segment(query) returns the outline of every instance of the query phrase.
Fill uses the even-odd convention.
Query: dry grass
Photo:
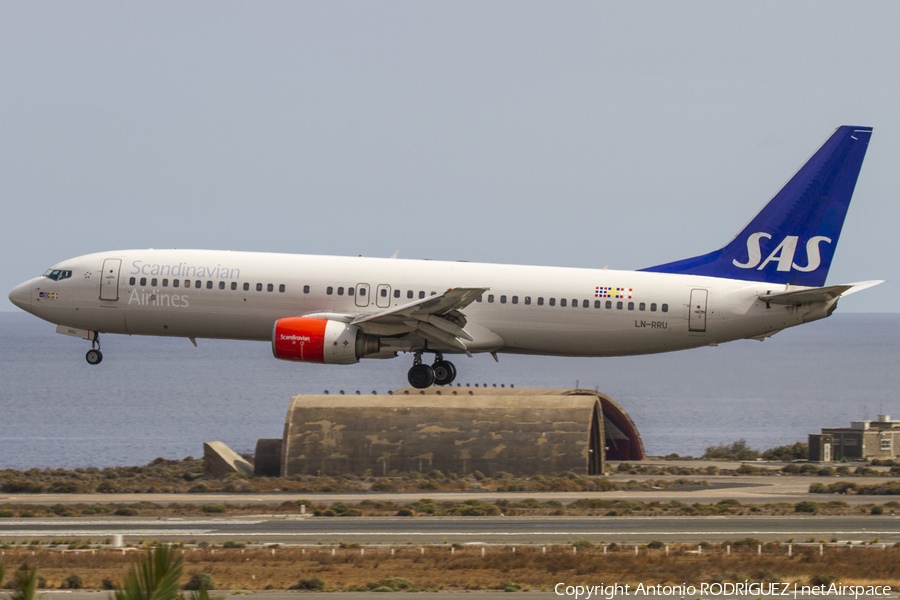
[[[637,558],[631,549],[604,553],[599,546],[573,553],[571,546],[552,546],[543,553],[541,547],[490,547],[482,557],[480,548],[451,549],[447,547],[409,548],[372,548],[333,549],[327,548],[230,549],[183,549],[184,569],[182,585],[195,573],[210,573],[219,589],[290,589],[302,578],[320,578],[329,590],[371,588],[387,577],[404,577],[417,589],[503,589],[510,582],[527,589],[550,589],[558,583],[621,583],[672,584],[752,580],[759,582],[779,581],[808,583],[813,576],[827,576],[845,585],[860,584],[900,586],[900,549],[831,547],[819,556],[818,547],[802,548],[794,546],[793,556],[788,557],[784,546],[757,555],[755,549],[741,552],[736,549],[727,557],[723,546],[705,549],[701,556],[679,547],[670,549],[668,557],[663,550],[641,549]],[[120,582],[130,565],[143,551],[90,550],[78,552],[21,549],[4,551],[0,559],[7,567],[7,575],[22,565],[36,566],[47,588],[60,588],[68,575],[77,574],[83,579],[85,588],[99,589]]]

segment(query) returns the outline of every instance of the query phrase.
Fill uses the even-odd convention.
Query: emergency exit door
[[[114,301],[118,300],[119,283],[119,273],[121,265],[121,259],[104,259],[100,282],[100,300]]]
[[[707,302],[708,290],[702,289],[695,289],[691,291],[689,314],[689,332],[705,332],[707,325]]]

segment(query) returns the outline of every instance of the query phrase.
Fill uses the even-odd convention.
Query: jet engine
[[[272,347],[274,356],[279,359],[306,362],[336,364],[350,364],[358,362],[360,358],[368,354],[377,354],[380,349],[379,339],[361,332],[357,326],[333,320],[308,317],[290,317],[277,320],[273,328]]]

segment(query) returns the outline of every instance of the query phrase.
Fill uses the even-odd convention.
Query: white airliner
[[[8,296],[16,306],[58,326],[57,332],[91,340],[87,363],[101,363],[99,333],[184,337],[196,344],[196,338],[270,340],[275,358],[305,362],[351,364],[362,358],[391,358],[404,351],[415,355],[408,382],[419,388],[452,383],[457,371],[445,354],[512,353],[569,356],[621,356],[680,350],[748,338],[761,340],[785,328],[827,317],[835,310],[838,298],[882,282],[873,281],[823,287],[872,131],[870,127],[840,127],[734,240],[719,250],[693,258],[634,271],[351,257],[297,255],[201,250],[131,250],[102,252],[65,260],[14,289]],[[422,362],[422,353],[435,353],[433,365]]]

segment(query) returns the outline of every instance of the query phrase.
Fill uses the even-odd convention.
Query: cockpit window
[[[57,281],[68,278],[72,276],[72,271],[70,270],[50,269],[43,274],[43,276],[53,280]]]

